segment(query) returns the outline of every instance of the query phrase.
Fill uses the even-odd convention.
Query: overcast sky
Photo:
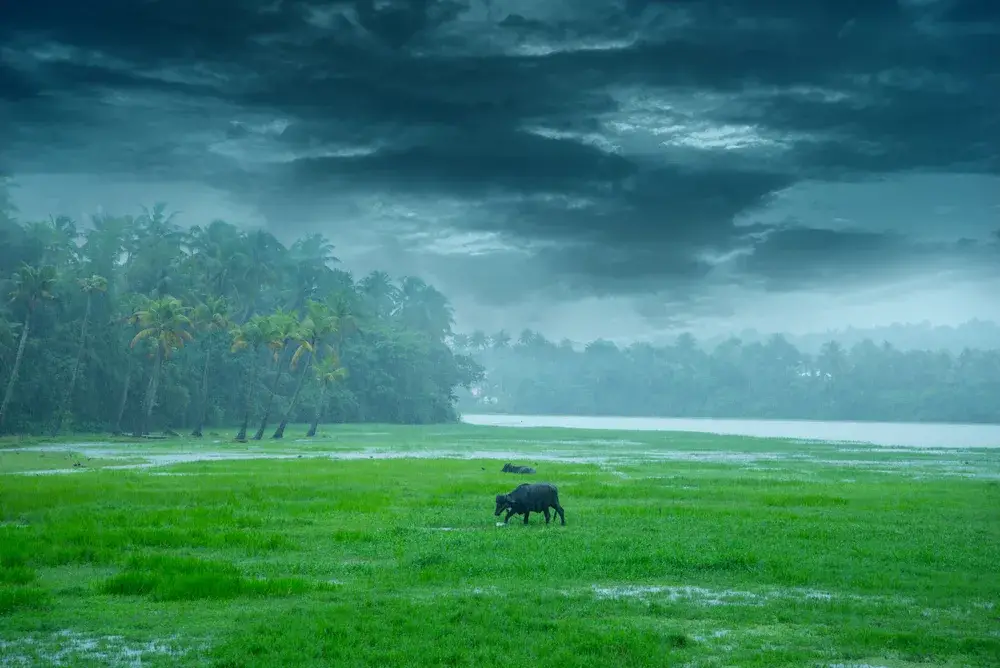
[[[246,226],[264,225],[284,240],[320,230],[333,240],[347,269],[360,273],[375,267],[422,275],[452,297],[461,329],[535,327],[556,338],[641,337],[679,327],[706,332],[754,327],[797,332],[922,320],[953,324],[973,317],[1000,318],[1000,255],[990,236],[1000,228],[1000,1],[987,0],[104,0],[92,3],[35,0],[0,3],[0,168],[17,178],[15,198],[24,218],[63,213],[84,219],[100,207],[115,214],[165,200],[188,225],[221,218]]]

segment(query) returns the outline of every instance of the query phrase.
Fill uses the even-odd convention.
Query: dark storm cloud
[[[23,102],[39,96],[40,88],[27,76],[10,66],[0,62],[0,98],[10,103]]]
[[[838,231],[788,226],[769,233],[763,242],[757,245],[754,253],[741,258],[740,266],[750,275],[759,277],[766,282],[764,287],[775,290],[827,288],[840,291],[863,285],[876,274],[888,279],[901,278],[915,269],[928,273],[938,272],[989,259],[988,250],[969,240],[947,243],[914,242],[899,234],[851,230]]]
[[[290,185],[322,185],[332,177],[359,185],[429,192],[454,192],[460,194],[482,195],[492,191],[503,190],[527,194],[554,191],[583,193],[595,184],[615,183],[635,173],[636,167],[625,158],[608,154],[581,144],[542,137],[524,132],[508,131],[503,128],[485,128],[479,131],[439,131],[410,146],[388,148],[371,155],[304,159],[293,164],[290,176]]]
[[[7,124],[5,165],[13,172],[108,171],[152,179],[196,178],[252,203],[275,225],[328,225],[330,206],[363,218],[362,198],[420,200],[420,210],[406,213],[406,225],[431,230],[444,224],[432,205],[437,199],[462,210],[446,219],[450,228],[499,233],[517,252],[443,261],[438,270],[480,286],[482,297],[501,303],[516,291],[629,292],[706,280],[757,281],[779,290],[852,276],[859,281],[920,263],[938,266],[962,255],[955,249],[872,233],[740,224],[784,189],[804,179],[862,179],[916,169],[1000,174],[1000,3],[987,0],[621,0],[560,1],[308,0],[112,0],[91,4],[38,0],[0,5],[0,123]],[[502,264],[516,281],[493,281]]]

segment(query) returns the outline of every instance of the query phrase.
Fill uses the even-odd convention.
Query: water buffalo
[[[506,463],[502,469],[502,472],[522,474],[533,474],[537,472],[534,468],[526,466],[516,466],[510,463]]]
[[[496,496],[496,503],[495,516],[499,516],[503,511],[507,511],[504,521],[505,525],[513,514],[524,514],[524,524],[528,524],[530,512],[543,512],[547,525],[550,521],[549,507],[553,508],[561,520],[561,524],[565,525],[564,511],[558,500],[558,492],[556,487],[549,483],[525,483],[520,485],[508,494],[501,494]]]

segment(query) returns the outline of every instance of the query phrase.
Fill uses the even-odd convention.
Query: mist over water
[[[836,421],[660,418],[469,414],[462,416],[462,421],[472,425],[518,427],[554,427],[599,430],[676,431],[772,438],[784,438],[865,443],[874,445],[931,448],[1000,448],[1000,425],[981,425],[926,423],[858,422]]]

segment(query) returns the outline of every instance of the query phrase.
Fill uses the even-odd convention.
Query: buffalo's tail
[[[560,518],[562,524],[565,525],[565,517],[564,510],[559,501],[557,490],[554,495],[553,506],[558,514]]]

